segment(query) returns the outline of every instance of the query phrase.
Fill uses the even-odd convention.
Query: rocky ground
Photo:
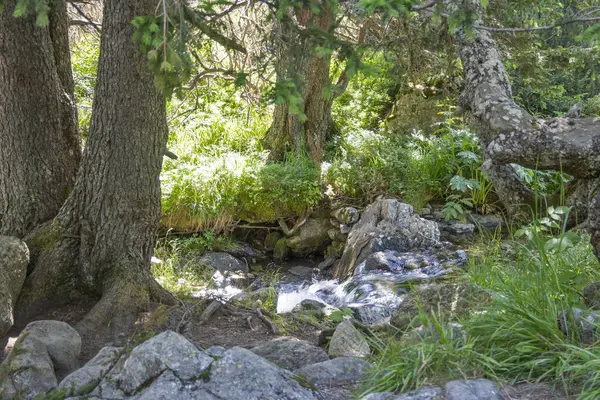
[[[487,294],[454,278],[463,268],[467,255],[459,245],[469,242],[478,229],[495,230],[503,221],[492,217],[472,217],[468,222],[442,221],[438,212],[426,208],[420,216],[411,207],[392,199],[379,199],[360,213],[357,209],[345,207],[319,215],[290,228],[282,224],[282,233],[270,233],[261,239],[260,251],[241,242],[228,251],[201,253],[195,262],[209,267],[212,285],[192,288],[195,297],[170,308],[154,304],[146,305],[135,327],[115,337],[89,337],[84,344],[72,326],[93,306],[93,299],[73,303],[66,307],[44,313],[26,327],[12,327],[12,307],[0,308],[0,335],[7,334],[0,344],[5,350],[0,355],[0,399],[28,398],[53,392],[53,398],[120,399],[353,399],[361,381],[368,377],[372,350],[367,339],[369,332],[402,332],[418,313],[417,302],[427,311],[442,308],[452,315],[459,315],[471,305],[488,301]],[[508,387],[482,379],[451,382],[406,394],[372,393],[363,399],[428,400],[567,399],[555,390],[543,385],[522,384]],[[28,257],[26,245],[16,239],[0,237],[0,286],[2,304],[13,306],[26,272]],[[269,280],[265,269],[272,259],[282,268],[277,281]],[[306,259],[316,252],[322,252],[324,259]],[[342,280],[333,280],[332,276],[350,276]],[[415,330],[416,336],[428,333]]]

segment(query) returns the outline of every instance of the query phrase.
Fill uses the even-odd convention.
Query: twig
[[[278,327],[268,318],[264,315],[263,314],[260,308],[256,308],[256,313],[261,320],[268,326],[274,335],[280,335],[280,331]]]
[[[248,316],[246,320],[247,324],[250,329],[250,330],[255,331],[256,329],[256,328],[252,326],[252,316]]]
[[[220,309],[223,304],[219,301],[217,300],[213,300],[206,308],[202,313],[199,318],[198,325],[202,325],[208,321],[214,313]]]

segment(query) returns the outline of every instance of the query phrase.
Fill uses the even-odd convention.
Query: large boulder
[[[17,299],[21,291],[26,275],[29,262],[29,251],[25,243],[14,237],[4,236],[0,236],[0,337],[4,336],[12,326],[14,321],[13,310]]]
[[[415,249],[423,250],[440,243],[440,233],[436,223],[422,218],[415,212],[412,206],[400,202],[394,199],[380,199],[369,205],[364,211],[359,221],[352,227],[342,257],[334,265],[336,277],[345,277],[352,274],[356,266],[363,262],[370,255],[377,252],[389,250],[400,252],[405,252]]]
[[[305,224],[301,226],[295,234],[287,239],[286,243],[289,249],[297,256],[304,256],[316,253],[323,253],[327,247],[331,242],[328,232],[331,226],[328,219],[324,218],[319,218],[315,219],[309,219]]]
[[[279,400],[317,400],[316,396],[311,389],[301,386],[292,372],[280,368],[248,350],[240,348],[232,348],[224,353],[221,358],[213,363],[206,383],[199,385],[200,388],[214,395],[216,399],[231,399],[260,400],[266,399]]]
[[[397,328],[403,329],[407,327],[410,323],[419,313],[419,307],[429,313],[436,313],[441,312],[450,317],[464,315],[474,308],[483,305],[490,301],[490,297],[488,293],[473,285],[469,284],[457,283],[459,284],[428,284],[415,286],[412,292],[404,296],[403,300],[392,313],[390,323]]]
[[[208,252],[201,257],[197,260],[198,264],[208,267],[215,271],[218,271],[222,273],[229,272],[234,272],[238,271],[247,272],[247,265],[242,261],[228,253],[224,252]]]
[[[354,326],[350,320],[343,320],[336,328],[332,336],[329,346],[328,353],[330,357],[358,357],[363,358],[370,355],[370,346],[365,338]]]
[[[176,374],[180,379],[192,381],[202,376],[214,360],[199,350],[182,336],[172,331],[166,331],[134,348],[123,365],[117,380],[121,389],[127,394],[133,394],[145,385],[150,380],[160,375],[167,370]]]
[[[0,394],[5,398],[21,398],[30,399],[41,393],[45,393],[57,386],[57,375],[65,375],[73,370],[76,366],[81,347],[81,340],[79,334],[68,324],[58,321],[36,321],[29,324],[19,336],[11,352],[0,368]]]
[[[70,375],[61,383],[60,388],[66,390],[70,400],[79,399],[104,399],[119,400],[123,399],[150,400],[164,399],[231,400],[243,399],[248,400],[317,400],[317,395],[308,387],[303,386],[298,382],[304,382],[290,371],[279,367],[246,349],[238,348],[229,349],[215,348],[209,351],[200,351],[182,336],[174,332],[166,331],[135,347],[130,353],[122,352],[117,349],[104,349],[82,369]]]
[[[293,339],[277,339],[258,346],[251,349],[252,352],[264,358],[282,368],[290,370],[295,370],[305,366],[329,360],[327,353],[323,349],[312,344],[306,341]]]

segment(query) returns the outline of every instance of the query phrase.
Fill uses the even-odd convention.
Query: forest
[[[0,399],[411,400],[600,400],[600,295],[600,3],[595,0],[0,0]]]

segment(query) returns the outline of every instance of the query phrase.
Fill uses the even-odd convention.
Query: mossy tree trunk
[[[276,104],[273,113],[273,121],[263,141],[265,147],[271,151],[271,160],[277,161],[282,159],[286,151],[302,152],[307,151],[315,162],[320,163],[323,157],[325,143],[334,128],[331,112],[335,91],[331,90],[330,71],[331,55],[317,55],[316,47],[323,44],[306,33],[309,29],[316,29],[328,34],[333,34],[335,20],[332,8],[326,0],[321,3],[321,10],[318,15],[305,8],[296,8],[287,12],[280,23],[276,39],[277,56],[276,69],[278,86],[292,82],[296,84],[303,114],[292,112],[289,104]]]
[[[36,26],[35,17],[19,18],[13,17],[16,0],[7,0],[4,11],[0,14],[0,234],[22,237],[38,225],[55,217],[73,187],[81,155],[81,149],[77,129],[77,118],[73,92],[74,88],[71,70],[68,36],[68,19],[65,2],[61,0],[54,1],[49,16],[50,22],[48,27]]]
[[[102,37],[97,81],[89,135],[74,189],[52,224],[43,227],[29,236],[29,240],[42,249],[34,255],[34,269],[27,279],[17,307],[17,318],[31,316],[32,312],[46,305],[68,300],[71,293],[83,293],[98,297],[99,301],[76,328],[85,336],[99,334],[110,326],[111,332],[131,326],[139,305],[151,300],[171,303],[175,300],[155,282],[149,270],[161,210],[159,177],[168,134],[164,97],[154,87],[154,77],[146,64],[146,58],[131,39],[133,32],[131,22],[136,15],[152,15],[157,3],[153,0],[105,0]]]

